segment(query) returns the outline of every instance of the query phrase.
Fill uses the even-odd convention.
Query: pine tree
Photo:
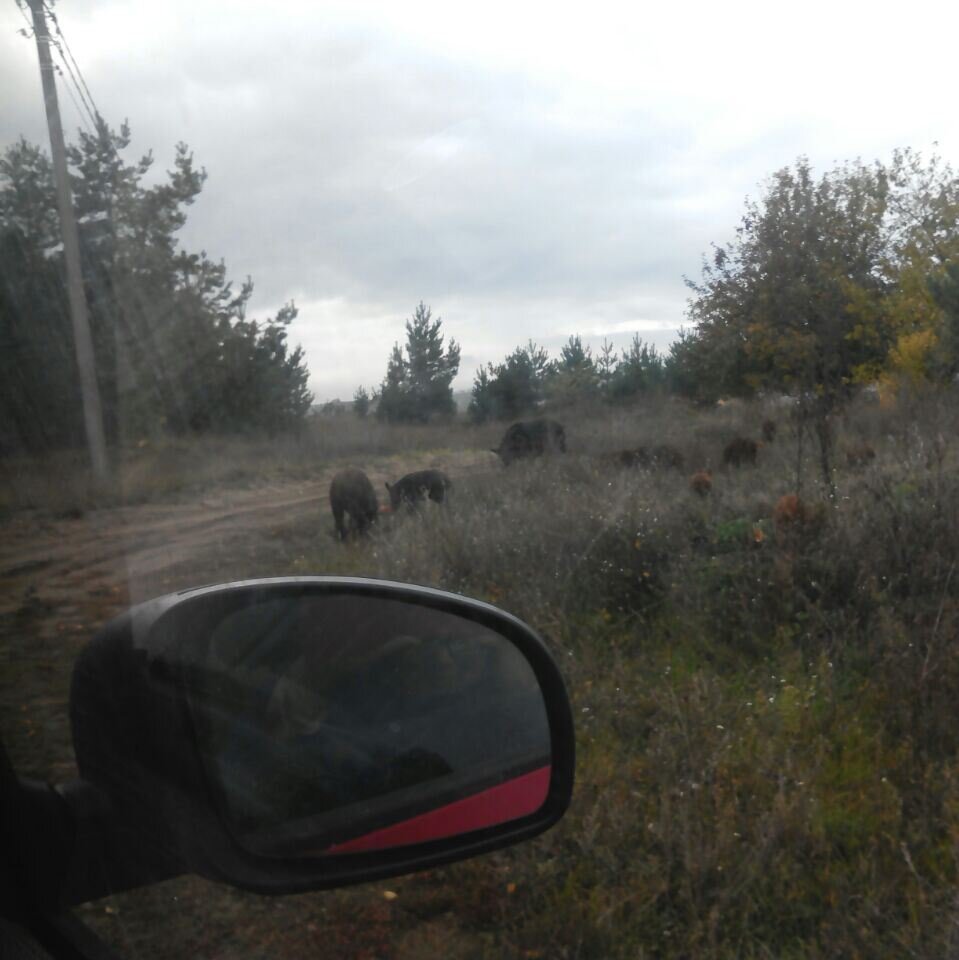
[[[254,287],[249,279],[235,292],[222,264],[181,249],[175,233],[186,223],[186,209],[199,194],[206,177],[184,144],[177,145],[173,168],[165,180],[146,186],[154,159],[149,154],[130,164],[122,158],[131,138],[126,124],[116,133],[101,122],[94,134],[83,133],[67,151],[80,231],[82,268],[108,436],[114,441],[124,433],[164,428],[170,431],[280,429],[299,422],[311,406],[303,352],[288,349],[288,329],[297,312],[291,303],[263,322],[246,319],[246,308]],[[21,140],[0,156],[0,374],[0,437],[13,439],[18,446],[45,447],[74,443],[80,437],[76,377],[68,350],[72,337],[65,303],[62,256],[58,247],[58,222],[50,163],[42,151]]]
[[[459,370],[460,348],[452,338],[444,352],[444,338],[441,332],[441,318],[432,319],[430,308],[420,302],[411,320],[407,321],[407,346],[411,417],[424,422],[435,416],[451,416],[456,411],[451,384]]]
[[[382,387],[377,417],[394,422],[411,420],[426,422],[436,416],[452,416],[456,410],[451,383],[459,371],[460,346],[451,338],[445,349],[441,318],[433,319],[430,308],[420,301],[411,319],[406,322],[407,339],[405,356],[398,343],[394,345]]]
[[[533,410],[542,402],[545,385],[555,370],[546,350],[529,341],[525,347],[517,347],[501,364],[495,365],[491,363],[477,371],[474,381],[470,412],[471,417],[478,423],[490,418],[511,419]]]
[[[657,351],[654,345],[645,342],[635,333],[628,348],[623,351],[610,385],[610,397],[614,400],[624,400],[664,388],[666,383],[666,367],[664,359]]]
[[[595,364],[598,387],[603,396],[608,396],[612,380],[614,376],[618,361],[613,343],[605,337]]]
[[[550,397],[558,402],[575,403],[586,401],[595,395],[598,385],[597,373],[590,348],[583,345],[580,335],[571,335],[561,350],[560,356],[548,386]]]
[[[386,375],[379,392],[379,400],[376,411],[377,418],[391,422],[397,422],[409,419],[409,398],[410,394],[408,364],[398,343],[394,343],[388,364]]]
[[[368,415],[370,407],[370,395],[364,387],[360,386],[356,390],[353,397],[353,408],[355,415],[361,419],[365,419]]]
[[[492,418],[494,414],[493,405],[493,398],[491,390],[491,379],[495,374],[491,363],[486,367],[479,368],[475,375],[471,393],[471,398],[468,408],[468,413],[472,421],[476,423],[482,423]]]

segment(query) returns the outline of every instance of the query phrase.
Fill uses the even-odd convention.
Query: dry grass
[[[144,438],[114,453],[114,479],[105,490],[94,487],[82,451],[61,451],[42,456],[0,458],[0,516],[29,508],[66,517],[113,505],[186,501],[206,491],[228,487],[249,487],[279,480],[308,478],[325,466],[351,462],[362,465],[374,459],[403,458],[425,453],[440,459],[446,451],[486,450],[499,443],[505,424],[471,425],[465,418],[443,424],[393,426],[347,414],[336,417],[312,417],[298,434],[269,437]],[[680,446],[693,470],[719,464],[718,441],[731,439],[742,428],[743,410],[696,411],[681,401],[663,397],[637,409],[599,409],[589,413],[570,411],[563,415],[573,454],[584,455],[661,443],[664,436],[683,438]],[[749,425],[754,436],[759,437],[760,419]]]
[[[42,510],[60,516],[78,515],[91,509],[127,504],[187,501],[210,489],[248,487],[283,480],[307,479],[326,466],[347,462],[408,456],[428,452],[440,458],[445,451],[490,447],[498,437],[497,427],[474,428],[462,423],[416,426],[391,426],[345,414],[338,417],[312,417],[299,434],[274,437],[221,437],[144,439],[114,454],[113,480],[106,489],[98,489],[91,480],[83,451],[63,451],[37,457],[13,457],[0,460],[0,516],[24,509]]]
[[[959,791],[959,446],[954,434],[955,396],[905,397],[896,410],[854,409],[837,425],[836,498],[821,493],[812,456],[786,522],[782,498],[796,491],[796,435],[788,416],[751,406],[702,413],[670,402],[651,410],[606,412],[602,420],[566,416],[569,456],[455,480],[449,504],[386,518],[367,542],[343,546],[298,524],[276,530],[269,543],[242,556],[234,544],[184,566],[183,576],[208,579],[289,573],[367,574],[431,584],[491,600],[529,620],[545,637],[565,670],[578,720],[579,770],[573,809],[557,828],[531,844],[429,874],[334,894],[268,901],[186,878],[88,907],[86,913],[119,945],[134,944],[140,956],[302,956],[321,942],[341,957],[797,957],[948,956],[956,951]],[[363,449],[341,434],[327,437],[326,455],[359,458],[491,444],[497,429],[435,428],[394,433],[372,424]],[[646,472],[596,467],[598,452],[667,442],[685,454],[685,470]],[[737,434],[759,439],[762,421],[771,415],[779,422],[775,441],[761,448],[756,468],[722,468],[722,447]],[[712,491],[701,497],[688,488],[689,473],[712,469]],[[849,466],[844,450],[867,442],[876,459]],[[256,448],[236,455],[251,466],[265,455]]]
[[[814,471],[804,478],[807,520],[786,526],[772,522],[777,501],[794,488],[794,452],[788,437],[761,450],[758,468],[721,471],[708,498],[695,497],[673,473],[597,472],[588,456],[522,466],[500,476],[460,484],[450,509],[426,511],[378,534],[367,557],[369,573],[436,584],[491,599],[529,619],[546,635],[564,666],[576,701],[581,752],[579,785],[572,814],[549,838],[511,855],[512,879],[528,896],[504,905],[490,957],[510,943],[518,956],[804,956],[943,955],[951,943],[959,829],[959,738],[952,715],[959,698],[959,532],[957,451],[940,429],[952,405],[927,399],[923,414],[855,412],[840,428],[840,446],[868,437],[878,451],[875,461],[836,474],[837,500],[817,499]],[[755,413],[747,409],[738,425],[698,416],[657,436],[636,425],[628,441],[667,440],[708,465],[729,431],[746,426]],[[478,884],[488,869],[479,862],[457,873]]]

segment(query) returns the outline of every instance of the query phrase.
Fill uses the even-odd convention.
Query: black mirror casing
[[[83,783],[94,788],[108,813],[99,815],[104,829],[89,830],[89,842],[79,844],[67,900],[77,902],[189,871],[259,893],[279,894],[329,888],[416,871],[500,848],[530,838],[549,828],[562,817],[571,799],[575,760],[572,716],[565,687],[553,657],[538,636],[520,620],[488,604],[428,588],[377,580],[307,577],[238,582],[185,591],[142,604],[108,624],[80,656],[75,667],[71,699],[71,719],[78,766]],[[195,715],[190,702],[190,667],[183,650],[232,612],[279,599],[308,600],[332,596],[396,602],[450,615],[506,638],[532,667],[547,716],[551,754],[549,784],[542,805],[531,814],[464,833],[409,845],[345,854],[277,857],[254,852],[238,840],[225,813],[223,795],[202,756]]]

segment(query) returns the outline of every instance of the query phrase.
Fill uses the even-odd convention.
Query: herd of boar
[[[369,477],[361,470],[351,467],[338,473],[330,485],[330,503],[337,536],[344,541],[350,534],[361,535],[367,532],[379,514],[380,506]],[[513,424],[504,434],[499,446],[492,449],[507,467],[514,461],[556,452],[566,453],[566,433],[562,424],[552,420],[530,420]],[[386,486],[390,499],[390,507],[394,512],[402,507],[413,507],[427,500],[442,504],[451,485],[449,477],[440,470],[418,470]]]
[[[379,503],[372,483],[362,470],[350,468],[335,474],[330,487],[330,501],[337,536],[343,541],[352,535],[363,535],[375,521],[379,513]],[[556,421],[547,418],[511,424],[498,447],[493,449],[506,467],[518,460],[566,450],[565,429]],[[395,483],[385,483],[390,499],[390,510],[396,511],[403,507],[414,507],[427,499],[442,504],[451,485],[449,478],[440,470],[428,469],[407,474]]]
[[[362,470],[350,468],[335,474],[330,487],[330,501],[337,535],[341,540],[366,533],[381,511],[373,484]],[[566,431],[559,422],[546,418],[514,423],[506,431],[499,446],[492,449],[506,467],[519,460],[566,452]],[[449,478],[440,470],[428,469],[408,474],[392,484],[386,483],[392,511],[415,506],[428,500],[443,503],[451,486]],[[667,469],[681,470],[685,465],[683,454],[674,447],[664,444],[600,454],[596,460],[603,465],[618,468]],[[725,467],[754,466],[763,443],[744,437],[736,437],[725,446],[722,459]],[[712,473],[701,469],[690,478],[689,485],[693,492],[705,496],[712,488]],[[767,420],[761,425],[765,443],[771,443],[776,433],[775,422]]]
[[[337,536],[342,540],[347,538],[351,532],[360,535],[365,533],[378,516],[379,506],[375,491],[368,477],[361,469],[349,468],[336,474],[331,482],[330,500]],[[386,483],[392,511],[398,510],[402,505],[413,506],[427,499],[442,503],[451,484],[449,478],[439,470],[429,469],[408,474],[394,484]]]

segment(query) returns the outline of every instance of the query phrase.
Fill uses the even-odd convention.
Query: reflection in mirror
[[[205,651],[191,651],[188,681],[195,728],[207,773],[220,796],[224,814],[238,842],[252,853],[294,857],[364,851],[418,843],[518,819],[539,810],[548,794],[551,756],[549,726],[540,686],[527,660],[510,640],[471,620],[414,603],[376,597],[330,594],[267,599],[228,614],[210,631]]]

